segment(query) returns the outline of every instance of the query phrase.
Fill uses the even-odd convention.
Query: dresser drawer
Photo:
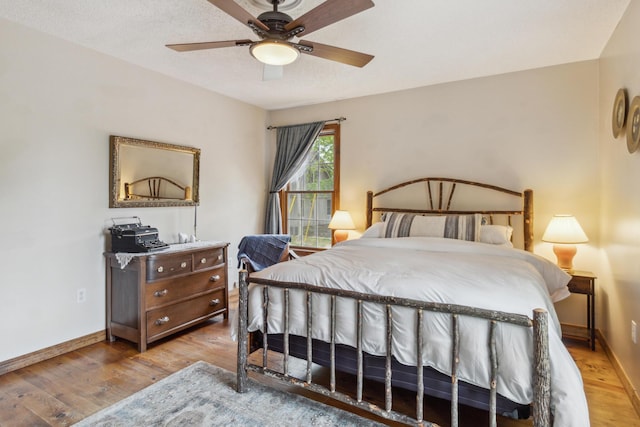
[[[151,309],[178,301],[190,296],[216,289],[225,286],[225,267],[222,266],[212,270],[199,272],[194,274],[177,278],[161,280],[145,285],[145,297],[147,309]]]
[[[225,260],[223,248],[214,248],[206,250],[200,251],[193,254],[194,270],[200,270],[210,268],[214,266],[223,264]]]
[[[146,317],[148,342],[161,337],[160,335],[171,333],[173,331],[193,324],[226,308],[226,304],[225,295],[226,289],[219,289],[219,290],[191,299],[175,304],[153,310],[147,312]]]
[[[155,255],[147,257],[147,263],[146,280],[150,282],[189,273],[192,271],[192,255],[189,253],[177,253],[179,254],[163,255]]]

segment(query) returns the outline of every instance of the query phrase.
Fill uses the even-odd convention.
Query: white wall
[[[341,126],[341,208],[351,212],[360,231],[364,226],[365,195],[367,190],[377,191],[402,181],[427,176],[444,176],[479,181],[519,190],[531,187],[534,191],[536,252],[555,260],[550,245],[539,241],[549,220],[555,213],[574,213],[592,242],[581,246],[574,262],[576,268],[597,272],[598,220],[598,133],[597,60],[428,87],[313,106],[269,112],[269,122],[275,125],[300,123],[343,116],[348,119]],[[584,296],[574,295],[557,306],[561,321],[584,325],[586,320]]]
[[[193,207],[174,208],[108,209],[108,136],[112,134],[201,148],[200,191],[201,204],[198,210],[198,238],[230,242],[231,284],[234,280],[236,246],[243,235],[261,231],[265,190],[265,111],[143,69],[0,19],[0,221],[4,244],[0,246],[0,361],[5,360],[105,329],[104,230],[112,217],[139,215],[144,223],[158,227],[163,241],[176,242],[178,231],[193,232]],[[87,302],[76,304],[76,290],[86,288]]]
[[[599,92],[601,173],[602,177],[602,204],[601,215],[603,274],[599,283],[598,303],[599,327],[622,364],[637,392],[640,388],[640,341],[635,345],[631,340],[631,319],[640,326],[640,151],[630,155],[627,149],[625,135],[615,139],[612,134],[611,119],[614,98],[618,89],[626,87],[630,103],[634,96],[640,96],[640,2],[632,1],[604,50],[600,60]]]

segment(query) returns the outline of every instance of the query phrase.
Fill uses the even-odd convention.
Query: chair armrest
[[[288,251],[289,260],[299,259],[300,257],[293,249],[289,248]]]

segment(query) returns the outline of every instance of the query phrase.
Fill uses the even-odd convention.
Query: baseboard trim
[[[0,363],[0,375],[2,375],[34,364],[78,349],[83,347],[106,340],[106,331],[102,330],[97,332],[68,341],[34,352],[4,361]]]
[[[615,370],[625,390],[628,395],[637,414],[640,416],[640,397],[637,390],[633,386],[631,382],[618,359],[611,349],[603,334],[596,328],[596,334],[597,338]]]

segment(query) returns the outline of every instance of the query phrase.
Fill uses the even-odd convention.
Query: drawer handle
[[[214,275],[210,277],[210,280],[211,282],[215,282],[221,279],[220,275]]]
[[[215,306],[219,304],[220,304],[220,299],[214,299],[210,301],[210,306]]]
[[[207,260],[207,259],[203,257],[200,261],[202,263],[200,264],[205,264]]]
[[[220,260],[224,259],[223,258],[223,255],[221,254],[219,255],[218,255],[217,259]]]
[[[157,269],[158,274],[159,273],[162,273],[164,270],[163,266],[159,266]]]
[[[180,268],[186,268],[187,264],[186,262],[182,262],[180,266],[182,267]]]
[[[164,316],[164,317],[157,319],[155,322],[156,325],[162,325],[168,323],[170,319],[168,316]]]
[[[166,289],[164,289],[160,291],[156,291],[154,294],[155,297],[162,297],[168,294],[168,290]]]

